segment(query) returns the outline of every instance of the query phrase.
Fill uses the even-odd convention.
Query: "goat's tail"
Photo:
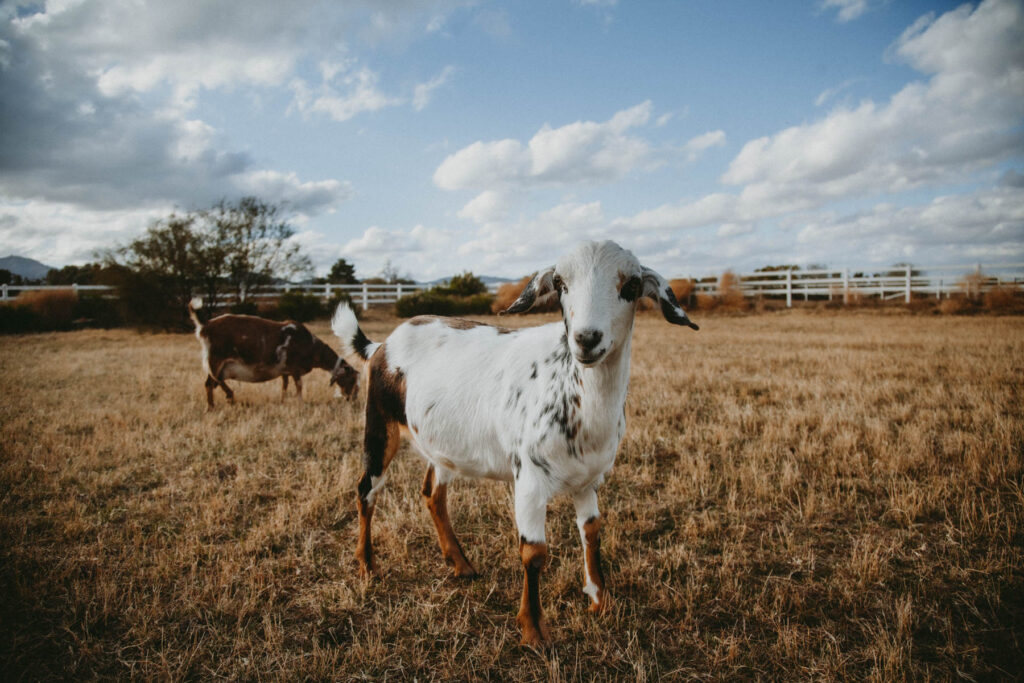
[[[196,327],[197,332],[202,328],[202,324],[195,311],[203,307],[203,301],[201,296],[195,296],[188,302],[188,311],[191,319]]]
[[[369,340],[360,328],[355,314],[346,302],[341,302],[337,308],[333,316],[331,324],[332,329],[342,346],[342,356],[350,356],[355,355],[364,360],[369,359],[380,345]]]

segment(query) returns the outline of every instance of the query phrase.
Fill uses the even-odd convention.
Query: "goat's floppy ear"
[[[687,326],[699,331],[699,327],[688,318],[685,312],[681,307],[667,281],[655,271],[646,267],[642,267],[643,294],[659,303],[661,311],[666,320],[673,324]]]
[[[504,311],[498,315],[502,315],[525,312],[533,306],[538,297],[542,296],[553,290],[553,276],[555,268],[553,266],[537,272],[523,290],[519,297]]]

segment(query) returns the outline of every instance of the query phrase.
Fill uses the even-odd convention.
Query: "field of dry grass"
[[[644,315],[636,326],[627,432],[611,477],[602,490],[604,568],[614,600],[612,613],[593,619],[581,589],[581,552],[570,500],[555,500],[548,516],[549,561],[541,592],[556,645],[543,653],[520,647],[515,620],[522,574],[506,484],[457,481],[448,499],[454,525],[482,577],[467,583],[449,578],[418,490],[425,465],[405,447],[397,457],[373,519],[383,579],[369,584],[356,577],[354,488],[359,474],[360,410],[332,397],[322,371],[306,378],[307,403],[279,402],[279,384],[237,386],[238,405],[206,413],[195,337],[92,331],[1,338],[0,349],[0,676],[7,681],[55,678],[514,680],[857,679],[1005,679],[1024,672],[1024,317],[933,317],[878,313],[779,313],[744,317],[703,317],[697,334]],[[363,325],[378,340],[397,322],[381,317]]]

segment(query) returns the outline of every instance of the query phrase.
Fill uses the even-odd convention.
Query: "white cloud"
[[[346,121],[361,113],[374,111],[404,103],[404,99],[387,95],[378,89],[378,75],[366,66],[357,66],[353,60],[343,62],[326,62],[321,65],[322,82],[313,88],[301,79],[292,80],[291,86],[294,96],[294,104],[300,112],[307,113],[313,112],[325,114],[337,122]]]
[[[838,108],[822,119],[746,143],[721,179],[726,183],[745,186],[743,193],[771,198],[775,204],[817,202],[881,192],[897,192],[929,185],[959,181],[971,173],[1024,152],[1020,112],[1024,110],[1024,50],[1018,37],[1024,29],[1024,12],[1018,3],[1007,0],[988,0],[974,10],[965,6],[936,20],[929,16],[906,31],[893,48],[893,53],[921,71],[934,74],[929,81],[908,84],[883,105],[866,100],[853,109]]]
[[[502,219],[507,215],[510,204],[509,194],[493,190],[486,190],[469,201],[457,214],[460,218],[467,219],[479,224],[493,223]]]
[[[721,130],[717,130],[708,132],[693,138],[684,145],[684,149],[690,162],[694,161],[705,151],[711,148],[725,145],[726,141],[726,134]]]
[[[447,157],[435,171],[434,182],[443,189],[488,189],[514,187],[522,189],[573,183],[607,182],[619,179],[638,167],[653,163],[651,146],[644,140],[627,134],[630,129],[646,125],[650,118],[652,106],[649,101],[617,113],[609,120],[602,123],[583,121],[556,128],[545,125],[525,145],[514,139],[486,142],[478,141]]]
[[[1024,252],[1024,195],[1012,188],[996,188],[975,193],[940,196],[927,203],[903,206],[883,202],[866,211],[842,216],[822,215],[801,221],[796,244],[814,260],[823,260],[837,253],[856,254],[858,259],[882,264],[901,254],[922,264],[960,263],[965,259],[994,261],[1019,259]]]
[[[418,84],[414,87],[413,106],[416,111],[421,111],[429,104],[433,91],[445,84],[455,70],[453,66],[446,66],[438,76],[424,83]]]
[[[840,22],[847,22],[856,19],[866,12],[868,8],[868,4],[867,0],[822,0],[821,5],[822,9],[838,9],[838,18]]]

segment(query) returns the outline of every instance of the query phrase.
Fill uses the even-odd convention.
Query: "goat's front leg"
[[[590,598],[592,602],[588,610],[594,613],[602,613],[608,609],[610,602],[601,565],[600,544],[599,534],[602,522],[598,508],[596,489],[589,487],[576,493],[573,498],[576,512],[576,517],[584,552],[584,583],[583,590]]]
[[[299,400],[301,403],[303,400],[303,395],[302,376],[299,374],[294,374],[293,378],[296,389],[296,393]]]
[[[524,583],[517,620],[522,634],[522,644],[533,646],[541,646],[550,640],[549,632],[543,619],[539,593],[539,577],[547,559],[547,547],[545,537],[545,527],[547,496],[537,489],[517,481],[515,488],[515,515],[520,538],[520,552],[524,570]]]
[[[282,383],[281,399],[283,403],[286,400],[287,390],[289,382],[289,378],[287,374],[281,376]]]

